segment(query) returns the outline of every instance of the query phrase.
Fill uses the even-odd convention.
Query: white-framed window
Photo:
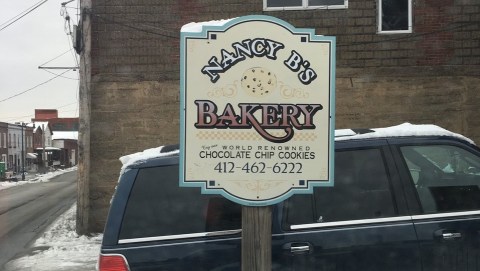
[[[391,34],[412,33],[412,0],[378,0],[378,33],[385,34]]]
[[[6,137],[6,133],[3,134],[3,140],[4,138],[3,143],[3,147],[6,148],[7,148],[6,140],[7,142]]]
[[[294,10],[315,9],[344,9],[348,8],[348,0],[263,0],[263,7],[265,11],[286,10]]]

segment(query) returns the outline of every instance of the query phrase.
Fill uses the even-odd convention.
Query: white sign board
[[[184,27],[181,34],[181,131],[180,154],[180,186],[202,187],[202,193],[222,195],[242,205],[261,206],[277,203],[296,193],[311,193],[314,186],[333,186],[334,125],[335,37],[317,36],[312,29],[297,29],[282,20],[267,16],[246,16],[223,22],[217,22],[212,25],[202,25],[197,29]]]

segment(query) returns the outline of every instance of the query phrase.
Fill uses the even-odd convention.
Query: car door
[[[405,166],[408,170],[406,181],[406,188],[409,192],[412,209],[417,210],[412,216],[419,241],[420,252],[422,257],[423,270],[480,270],[480,153],[478,149],[472,146],[455,141],[441,140],[443,141],[423,140],[413,144],[403,143],[397,148]]]
[[[360,143],[336,142],[334,187],[316,187],[313,195],[295,195],[283,203],[283,211],[281,215],[282,227],[272,236],[273,250],[273,266],[275,270],[379,270],[421,270],[420,256],[416,243],[417,239],[414,227],[408,212],[396,169],[389,149],[386,145],[386,141],[379,139],[369,142],[364,140]]]

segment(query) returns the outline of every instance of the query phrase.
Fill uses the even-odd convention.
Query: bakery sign
[[[200,187],[204,194],[218,194],[243,205],[260,206],[278,203],[297,193],[312,193],[314,186],[333,186],[334,124],[335,38],[317,35],[313,29],[298,29],[284,21],[270,16],[247,16],[228,20],[184,25],[181,34],[181,80],[180,177],[180,187]]]

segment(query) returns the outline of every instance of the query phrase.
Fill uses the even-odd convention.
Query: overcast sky
[[[49,0],[22,18],[5,28],[14,18],[45,0],[0,0],[0,122],[13,122],[20,121],[29,122],[34,116],[34,109],[58,109],[59,117],[78,117],[78,68],[76,71],[63,69],[39,69],[38,66],[51,67],[76,67],[77,65],[74,55],[79,58],[73,50],[69,51],[72,47],[71,42],[71,36],[67,35],[65,29],[65,16],[61,16],[61,3],[67,1]],[[71,18],[71,26],[77,23],[77,4],[79,0],[66,4],[66,10]],[[63,73],[60,77],[53,78]]]

